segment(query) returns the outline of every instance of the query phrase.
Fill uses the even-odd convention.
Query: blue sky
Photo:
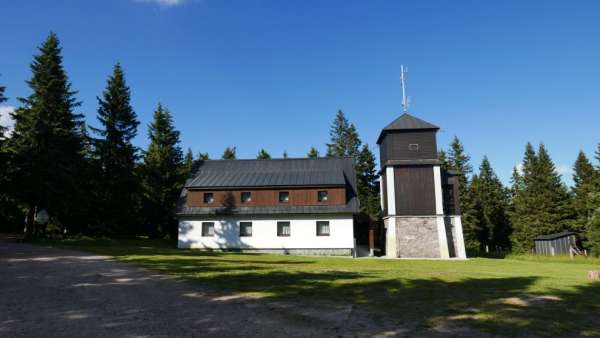
[[[218,158],[227,145],[237,145],[238,157],[254,157],[260,148],[265,148],[274,156],[280,156],[285,149],[291,157],[302,157],[313,144],[324,154],[330,124],[337,110],[342,109],[357,127],[362,139],[374,147],[379,130],[401,113],[399,64],[408,66],[408,92],[412,99],[411,113],[442,127],[437,143],[445,148],[455,134],[462,140],[476,168],[485,153],[500,176],[507,183],[513,166],[520,162],[526,142],[544,142],[567,182],[578,151],[582,149],[591,157],[600,138],[597,131],[600,124],[600,1],[342,1],[112,0],[94,1],[1,1],[3,47],[0,56],[0,83],[7,86],[8,106],[17,106],[16,97],[30,93],[24,82],[30,76],[29,65],[37,47],[52,29],[62,41],[65,66],[82,103],[81,110],[90,124],[96,125],[97,99],[115,62],[120,61],[125,69],[135,109],[142,123],[135,144],[141,147],[147,146],[147,125],[158,100],[173,112],[176,126],[181,132],[182,145]]]

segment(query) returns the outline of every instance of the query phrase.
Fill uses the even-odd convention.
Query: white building
[[[352,255],[355,248],[355,234],[354,217],[359,209],[356,187],[356,179],[352,158],[320,158],[312,159],[236,160],[210,160],[199,163],[193,175],[186,183],[178,209],[179,225],[178,247],[220,250],[237,250],[301,254]]]

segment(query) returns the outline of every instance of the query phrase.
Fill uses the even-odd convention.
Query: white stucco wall
[[[190,219],[183,219],[179,221],[179,233],[178,248],[232,249],[242,248],[253,249],[285,249],[354,248],[353,219],[352,215],[303,215],[299,216],[279,215],[275,217],[271,216],[199,217]],[[289,221],[291,228],[290,237],[277,237],[277,221]],[[330,236],[316,236],[316,221],[329,221],[330,229]],[[239,222],[252,222],[252,237],[239,237]],[[202,237],[202,222],[214,222],[215,237]]]

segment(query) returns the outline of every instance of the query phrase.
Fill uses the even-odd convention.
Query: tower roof
[[[385,132],[400,130],[398,131],[407,130],[439,130],[439,127],[423,120],[413,116],[407,113],[403,113],[402,115],[393,121],[384,128],[383,129],[378,139],[377,143],[379,144]]]

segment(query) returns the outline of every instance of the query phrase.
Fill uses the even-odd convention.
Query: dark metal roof
[[[439,130],[439,127],[423,120],[413,116],[407,113],[403,113],[402,115],[383,128],[377,141],[378,145],[381,141],[381,139],[385,132],[394,131],[419,130]]]
[[[576,234],[575,232],[565,231],[564,232],[553,234],[545,235],[541,235],[534,238],[534,240],[551,240],[569,236],[573,235],[577,235]]]
[[[356,176],[354,168],[354,160],[349,157],[339,158],[335,157],[314,159],[310,158],[255,160],[212,160],[200,161],[195,164],[195,169],[186,182],[178,204],[178,215],[233,214],[318,213],[356,213],[359,209],[356,184]],[[346,186],[348,204],[339,206],[276,206],[267,208],[259,207],[247,207],[234,209],[218,208],[188,208],[186,204],[187,191],[195,189],[230,189],[256,187],[294,187],[292,186],[302,187]]]

